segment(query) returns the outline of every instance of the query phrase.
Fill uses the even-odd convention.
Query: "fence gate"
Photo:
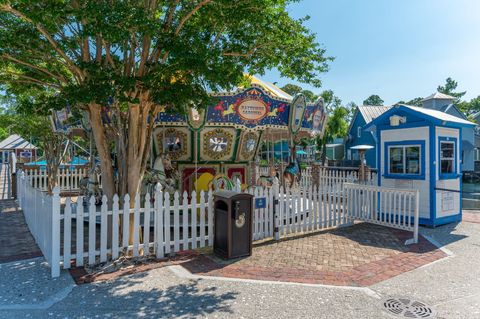
[[[419,190],[403,189],[398,189],[359,184],[345,183],[345,196],[347,200],[347,216],[351,221],[358,220],[393,228],[405,230],[413,232],[413,238],[407,240],[405,244],[418,243],[419,205]]]

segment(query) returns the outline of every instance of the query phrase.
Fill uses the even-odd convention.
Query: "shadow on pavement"
[[[88,308],[87,312],[95,312],[94,308],[113,309],[125,312],[125,318],[144,317],[164,318],[193,317],[206,317],[213,313],[228,314],[232,313],[229,301],[235,300],[237,293],[233,292],[222,293],[218,291],[216,287],[203,287],[198,283],[202,280],[191,280],[187,283],[177,284],[160,289],[146,277],[148,272],[118,278],[113,281],[96,284],[82,285],[81,296],[90,296],[91,300],[82,300]],[[115,314],[115,318],[122,318],[122,316]],[[118,305],[118,309],[109,305]]]

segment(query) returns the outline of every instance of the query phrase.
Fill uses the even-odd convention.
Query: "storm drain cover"
[[[417,319],[418,318],[436,318],[436,313],[434,309],[424,303],[419,301],[401,297],[397,298],[390,297],[386,299],[382,302],[383,307],[386,312],[397,317]]]

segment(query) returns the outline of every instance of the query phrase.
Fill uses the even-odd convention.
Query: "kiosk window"
[[[455,166],[454,162],[455,152],[455,143],[452,141],[441,141],[440,144],[440,169],[441,174],[448,174],[455,173]]]
[[[389,174],[409,174],[420,175],[420,160],[421,156],[420,151],[420,146],[393,146],[389,148]]]

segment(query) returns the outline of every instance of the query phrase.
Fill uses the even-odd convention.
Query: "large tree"
[[[147,164],[155,118],[162,108],[172,112],[183,112],[192,105],[203,106],[208,99],[207,92],[231,88],[241,81],[244,73],[261,74],[267,69],[276,67],[282,76],[319,86],[319,74],[326,71],[328,61],[324,49],[317,44],[314,35],[303,24],[305,19],[295,20],[288,15],[287,8],[295,0],[245,0],[241,1],[221,0],[145,0],[141,1],[99,0],[0,0],[0,81],[7,91],[22,86],[29,88],[35,87],[48,102],[34,99],[32,108],[68,106],[83,110],[88,114],[98,154],[101,160],[102,182],[106,195],[110,197],[116,193],[136,195]],[[118,171],[118,184],[115,180],[114,166]]]
[[[445,80],[445,84],[443,86],[441,85],[438,86],[437,89],[438,92],[442,93],[455,97],[455,104],[459,103],[461,99],[466,93],[466,91],[460,92],[456,92],[457,87],[458,83],[450,77],[449,77]]]
[[[326,159],[326,144],[333,142],[334,139],[340,137],[345,137],[348,132],[348,123],[345,118],[346,118],[349,112],[344,106],[339,106],[332,110],[329,116],[325,131],[323,136],[318,136],[316,141],[317,145],[317,149],[321,149],[321,161],[324,166]]]
[[[291,95],[294,96],[297,94],[301,93],[306,97],[307,101],[313,102],[319,97],[316,94],[309,90],[305,90],[301,87],[297,85],[293,84],[286,84],[285,86],[281,87],[282,90]]]
[[[363,101],[363,105],[364,105],[380,106],[384,104],[384,100],[382,99],[377,95],[370,95],[367,99]]]
[[[402,101],[397,102],[397,104],[403,104],[413,106],[422,107],[423,105],[423,99],[422,97],[418,97],[416,98],[415,98],[406,102],[402,100]]]

